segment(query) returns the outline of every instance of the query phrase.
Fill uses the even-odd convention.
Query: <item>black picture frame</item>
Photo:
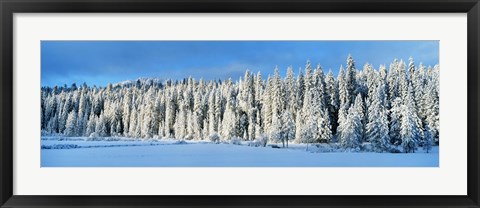
[[[0,130],[0,201],[1,207],[159,207],[373,207],[480,207],[479,196],[479,150],[480,128],[476,125],[479,121],[479,86],[480,74],[479,62],[480,58],[479,47],[479,21],[480,5],[478,0],[410,0],[406,1],[396,0],[297,0],[175,0],[87,0],[83,1],[75,0],[0,0],[1,20],[1,48],[0,61],[1,65],[0,98],[0,115],[2,124]],[[468,194],[464,196],[374,196],[370,195],[360,196],[210,196],[92,196],[85,195],[79,196],[37,196],[13,195],[13,119],[13,110],[15,106],[13,102],[13,13],[116,13],[118,12],[135,13],[185,13],[189,12],[238,13],[277,13],[284,12],[291,13],[413,13],[467,13],[468,37],[468,159],[467,179],[468,183]]]

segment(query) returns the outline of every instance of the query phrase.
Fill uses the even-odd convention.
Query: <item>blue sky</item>
[[[336,75],[341,64],[345,65],[348,54],[352,55],[356,63],[357,69],[362,69],[365,63],[373,64],[376,70],[380,64],[389,64],[395,58],[407,60],[412,55],[417,65],[421,62],[425,65],[436,65],[439,61],[439,41],[41,41],[41,86],[68,85],[75,83],[101,86],[126,80],[132,80],[142,77],[152,77],[166,79],[181,79],[191,76],[197,79],[202,78],[206,80],[217,79],[226,79],[230,77],[235,80],[242,76],[247,68],[254,72],[261,71],[263,78],[272,73],[276,65],[284,77],[287,67],[291,65],[297,74],[300,67],[304,68],[307,59],[315,66],[320,63],[326,74],[330,68]]]

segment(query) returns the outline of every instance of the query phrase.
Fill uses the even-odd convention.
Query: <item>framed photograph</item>
[[[1,154],[0,207],[116,207],[336,207],[382,206],[413,207],[426,206],[479,207],[478,114],[479,0],[456,1],[448,0],[399,2],[395,1],[292,1],[270,0],[250,2],[234,1],[101,1],[1,1],[1,115],[0,148]]]

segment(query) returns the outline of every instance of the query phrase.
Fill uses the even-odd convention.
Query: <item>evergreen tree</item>
[[[330,122],[329,117],[326,111],[324,110],[322,110],[317,120],[318,128],[317,142],[327,143],[331,142],[332,138],[332,134]]]
[[[392,103],[398,96],[399,98],[399,78],[400,74],[398,68],[399,64],[397,59],[394,59],[394,60],[390,65],[389,71],[387,79],[388,81],[389,91],[388,96],[389,94],[389,99]]]
[[[187,131],[186,127],[187,119],[188,101],[186,100],[182,100],[179,107],[179,110],[176,116],[175,125],[174,123],[175,129],[175,138],[180,139],[185,139],[185,138],[187,135]]]
[[[297,98],[297,85],[295,81],[293,70],[291,66],[287,68],[287,76],[285,80],[285,110],[287,110],[291,112],[296,112],[298,103]]]
[[[384,92],[382,86],[384,85],[379,85],[373,94],[372,102],[369,106],[368,111],[369,112],[368,117],[368,122],[366,127],[366,131],[367,139],[371,142],[373,147],[376,152],[382,152],[387,150],[389,146],[390,142],[389,133],[389,127],[388,123],[387,112],[385,108],[381,103],[381,97]]]
[[[89,117],[89,119],[87,123],[86,136],[94,136],[91,134],[94,134],[96,129],[96,118],[92,113]]]
[[[297,78],[297,88],[296,99],[297,103],[296,105],[296,109],[295,109],[297,113],[294,115],[298,116],[298,114],[297,114],[302,107],[303,105],[304,96],[305,90],[305,86],[304,77],[302,73],[302,71],[300,68],[299,74]]]
[[[424,94],[425,94],[425,102],[423,105],[425,108],[425,123],[429,126],[435,142],[438,142],[439,136],[439,106],[438,85],[438,81],[437,74],[433,74],[426,86]]]
[[[218,126],[217,122],[218,122],[215,109],[216,109],[216,97],[215,95],[216,93],[215,88],[212,92],[211,90],[208,101],[208,121],[209,127],[208,125],[209,131],[208,135],[210,135],[218,132],[217,126]]]
[[[365,141],[365,133],[366,117],[365,108],[364,106],[362,97],[360,93],[359,93],[356,98],[354,104],[356,113],[358,114],[359,124],[360,127],[359,132],[361,139],[362,142]]]
[[[204,116],[204,111],[205,111],[202,99],[202,95],[200,90],[195,93],[194,100],[194,106],[192,120],[192,127],[193,131],[191,132],[195,139],[199,139],[203,138],[202,131],[203,128],[208,128],[203,126]]]
[[[68,115],[68,117],[66,123],[65,135],[68,136],[76,136],[76,122],[77,113],[75,111],[71,111]]]
[[[223,132],[222,136],[225,140],[229,140],[233,138],[238,137],[238,132],[237,125],[238,127],[237,119],[236,110],[235,112],[236,106],[236,102],[232,90],[230,90],[229,97],[228,95],[227,100],[225,112],[222,125],[223,127]]]
[[[97,120],[95,127],[95,134],[100,137],[104,137],[108,136],[107,131],[108,133],[107,129],[103,114],[104,113],[100,113],[100,115]]]
[[[400,98],[396,98],[392,103],[392,107],[389,111],[390,117],[390,123],[389,121],[390,130],[389,135],[391,139],[391,144],[396,145],[400,145],[402,141],[401,140],[400,132],[401,120],[402,113],[401,112],[402,106],[402,102]]]
[[[361,136],[361,123],[359,114],[357,111],[358,107],[357,109],[354,104],[349,108],[348,113],[341,131],[340,144],[341,146],[348,149],[353,148],[357,148],[360,146],[362,137]]]
[[[140,136],[136,135],[137,123],[138,116],[137,115],[137,111],[133,110],[132,111],[130,114],[130,119],[128,135],[130,137],[137,138]]]
[[[337,119],[338,121],[338,110],[339,106],[338,93],[337,85],[334,79],[332,71],[330,70],[325,79],[326,85],[326,91],[328,95],[327,101],[328,101],[327,107],[328,111],[329,118],[332,126],[332,134],[336,134],[336,132],[338,124]]]
[[[433,139],[433,135],[431,130],[427,124],[425,127],[423,145],[422,143],[423,148],[426,153],[430,153],[429,152],[432,148]]]
[[[176,105],[177,101],[176,98],[176,94],[175,90],[170,90],[167,94],[167,100],[165,114],[165,133],[167,137],[172,137],[174,136],[174,132],[173,128],[175,123],[176,117],[176,110],[177,112]]]
[[[338,117],[338,124],[336,136],[336,140],[339,141],[341,138],[342,133],[345,127],[347,120],[348,111],[347,104],[345,104],[340,107]]]
[[[408,71],[409,79],[412,80],[413,80],[413,77],[416,71],[416,69],[413,57],[409,57]]]
[[[308,147],[310,143],[314,142],[317,137],[318,131],[317,117],[316,119],[315,116],[311,115],[307,117],[307,120],[305,124],[301,126],[300,132],[301,130],[301,135],[300,137],[302,142],[307,144],[306,150],[308,151]]]
[[[407,96],[404,104],[401,108],[401,127],[400,134],[402,142],[403,151],[407,153],[411,152],[415,152],[416,149],[421,136],[420,133],[421,129],[418,128],[417,120],[417,116],[414,107],[413,99],[411,95],[411,87],[409,87],[407,91]]]
[[[350,95],[349,100],[349,101],[353,103],[355,98],[355,95],[357,95],[356,88],[357,90],[356,75],[356,70],[355,63],[352,56],[349,53],[347,60],[347,66],[346,70],[345,79],[347,91],[348,92],[347,95]]]
[[[254,140],[256,136],[256,132],[259,131],[257,123],[256,124],[257,118],[257,108],[251,108],[248,114],[251,115],[247,117],[249,118],[248,124],[249,122],[248,129],[248,135],[246,139],[250,140]]]
[[[86,130],[87,121],[88,119],[87,115],[88,113],[87,108],[89,107],[87,101],[86,94],[87,92],[85,88],[82,88],[81,91],[79,100],[78,113],[77,117],[76,126],[77,132],[79,136],[83,136]]]
[[[344,70],[342,65],[340,68],[339,74],[337,78],[339,95],[339,100],[340,106],[346,105],[346,107],[349,107],[351,102],[350,101],[350,93],[348,90],[347,83],[345,79],[345,75]]]
[[[287,110],[283,113],[282,117],[282,121],[283,127],[282,125],[283,139],[283,144],[286,143],[286,147],[288,148],[288,142],[295,139],[296,129],[295,123],[294,122],[293,117],[289,110]]]
[[[282,119],[276,115],[275,114],[272,120],[272,124],[270,128],[269,135],[270,140],[275,143],[280,142],[284,143],[284,137],[282,129],[283,128]]]
[[[264,93],[262,99],[263,103],[262,107],[263,117],[263,128],[265,131],[266,132],[270,131],[270,126],[272,122],[272,108],[273,110],[272,103],[272,97],[273,95],[272,84],[273,86],[271,77],[268,77],[267,81],[267,85]]]

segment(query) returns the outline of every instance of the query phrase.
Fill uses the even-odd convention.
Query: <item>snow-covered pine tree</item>
[[[158,125],[157,132],[158,132],[157,135],[161,138],[165,137],[166,136],[164,131],[165,127],[165,112],[166,108],[165,103],[165,95],[164,91],[159,91],[159,94],[156,100],[155,107],[156,108],[158,112],[157,117],[158,118],[157,125]]]
[[[348,109],[350,106],[350,102],[351,104],[350,97],[350,93],[348,89],[347,84],[345,77],[345,73],[342,65],[340,68],[339,73],[337,78],[339,97],[339,102],[340,106],[341,106],[345,105]]]
[[[194,117],[192,111],[187,110],[186,127],[186,132],[185,139],[188,140],[192,140],[194,137],[195,132],[194,129],[195,124]]]
[[[192,120],[192,135],[195,139],[199,140],[203,137],[202,133],[203,135],[202,129],[204,128],[208,128],[203,126],[204,116],[204,112],[205,112],[201,91],[199,90],[195,93],[194,98],[194,104]]]
[[[366,117],[365,108],[364,106],[362,97],[360,93],[356,96],[354,106],[355,104],[355,110],[357,114],[360,121],[359,125],[360,125],[359,133],[361,138],[361,142],[365,141],[365,133]]]
[[[432,149],[433,139],[434,139],[433,136],[432,132],[428,125],[425,126],[424,134],[424,138],[422,143],[423,149],[426,153],[430,153],[428,152]]]
[[[65,133],[63,133],[67,136],[75,136],[77,135],[76,126],[77,120],[76,122],[77,117],[77,113],[75,111],[71,111],[68,115],[68,117],[66,122],[66,126]]]
[[[262,76],[260,72],[261,71],[259,71],[254,79],[255,81],[254,89],[255,93],[254,98],[255,102],[254,102],[258,110],[260,111],[261,107],[262,96],[263,92],[263,81]]]
[[[134,138],[141,138],[142,136],[142,131],[143,121],[144,113],[145,113],[143,108],[144,108],[143,104],[139,109],[139,112],[135,115],[137,116],[136,121],[136,127],[134,131]]]
[[[310,91],[312,84],[313,86],[313,81],[312,68],[310,60],[307,60],[307,62],[305,68],[304,85],[304,94],[306,94],[306,92]],[[305,101],[305,98],[304,99]]]
[[[330,100],[329,95],[326,90],[326,84],[324,75],[323,70],[320,64],[318,64],[316,69],[314,71],[314,78],[313,76],[314,83],[314,87],[316,91],[317,95],[316,96],[316,100],[318,100],[319,104],[320,105],[322,109],[327,109],[329,101]]]
[[[83,136],[86,130],[87,120],[88,120],[87,113],[88,113],[87,108],[89,108],[87,101],[86,95],[87,91],[85,87],[84,89],[82,86],[81,90],[78,104],[78,112],[76,124],[77,133],[79,136]]]
[[[381,93],[380,102],[381,100],[381,105],[383,105],[388,109],[390,105],[390,103],[387,98],[388,98],[388,93],[389,89],[387,77],[387,73],[385,65],[380,65],[378,75],[378,81],[379,85],[383,85],[383,89],[384,93]]]
[[[272,94],[270,94],[271,99],[272,119],[271,124],[269,130],[269,137],[272,142],[276,142],[283,141],[281,113],[283,110],[284,100],[284,94],[282,91],[281,78],[280,80],[279,70],[277,66],[274,71],[274,76],[271,83],[271,90]]]
[[[413,80],[413,77],[416,71],[416,69],[413,57],[410,56],[409,58],[408,71],[409,80]]]
[[[288,145],[289,141],[291,141],[295,139],[296,131],[296,127],[293,118],[292,113],[288,110],[287,110],[283,113],[282,117],[282,121],[283,127],[282,125],[283,139],[283,146],[285,142],[288,149]]]
[[[241,93],[239,95],[239,103],[240,107],[243,112],[248,112],[248,111],[254,104],[254,100],[252,99],[254,95],[254,78],[252,74],[250,73],[248,69],[247,69],[245,73],[244,78],[241,89]]]
[[[275,143],[282,142],[283,144],[284,140],[283,129],[282,130],[283,126],[281,117],[274,115],[272,118],[272,123],[270,127],[269,133],[269,137],[270,141]]]
[[[380,78],[379,78],[377,73],[371,68],[373,67],[369,65],[369,66],[364,67],[365,74],[366,78],[366,85],[368,90],[366,100],[369,103],[373,103],[373,100],[377,90],[377,85],[381,84]],[[366,106],[367,108],[370,106]]]
[[[123,103],[122,119],[124,132],[123,131],[124,136],[128,136],[129,135],[130,123],[130,114],[132,102],[132,94],[131,92],[132,88],[127,88],[127,89],[124,96]]]
[[[156,133],[153,132],[154,122],[155,118],[153,114],[153,105],[152,101],[147,101],[146,107],[142,108],[143,112],[142,128],[141,133],[141,137],[146,138],[152,138]]]
[[[136,132],[137,124],[138,123],[137,120],[138,119],[137,112],[136,110],[132,110],[130,114],[130,119],[128,135],[130,137],[137,138]]]
[[[165,133],[167,137],[174,137],[174,126],[176,118],[177,105],[177,101],[176,99],[177,95],[176,91],[172,88],[166,95],[166,99],[165,122]]]
[[[298,103],[296,99],[297,93],[297,86],[296,81],[294,77],[294,74],[292,66],[289,66],[287,70],[287,75],[285,79],[285,110],[287,110],[291,112],[296,112]]]
[[[112,106],[110,110],[110,121],[108,122],[110,126],[109,130],[109,134],[112,136],[120,136],[122,132],[121,111],[120,106],[119,108],[119,103],[115,102]],[[156,118],[152,120],[155,122],[159,119]]]
[[[325,110],[321,110],[317,120],[318,128],[318,132],[317,137],[318,135],[317,141],[323,143],[330,143],[332,139],[332,134],[330,122],[328,114]]]
[[[97,120],[95,131],[95,135],[99,136],[100,137],[106,137],[108,136],[106,124],[104,118],[103,114],[101,111],[100,115]]]
[[[309,115],[304,125],[302,125],[300,131],[301,131],[301,135],[300,137],[302,142],[307,144],[306,150],[308,151],[308,148],[309,144],[314,142],[317,137],[318,132],[318,128],[317,119],[315,116],[311,115]]]
[[[303,126],[304,122],[302,122],[304,117],[302,114],[302,110],[297,110],[295,121],[296,132],[295,133],[295,139],[296,143],[300,143],[304,140],[302,140],[302,136]]]
[[[312,116],[317,118],[317,131],[314,135],[313,142],[329,142],[332,136],[331,132],[330,117],[328,113],[327,104],[326,100],[327,96],[323,74],[321,67],[318,65],[313,74],[313,82],[311,87],[309,91],[306,91],[304,102],[303,111],[303,116]],[[305,121],[308,117],[304,117]]]
[[[217,90],[215,94],[215,120],[214,129],[216,130],[215,132],[219,134],[221,133],[221,122],[223,115],[224,110],[223,99],[222,95],[220,90]]]
[[[95,133],[96,125],[96,117],[92,114],[90,114],[89,118],[87,123],[86,136],[91,137]]]
[[[421,129],[418,128],[417,120],[418,118],[416,114],[413,98],[411,94],[412,86],[408,87],[405,103],[401,108],[401,117],[400,136],[402,140],[402,146],[405,153],[415,152],[416,149],[421,138]]]
[[[216,92],[214,88],[212,91],[210,91],[208,102],[208,121],[209,127],[208,125],[209,132],[208,130],[208,135],[210,135],[214,133],[217,133],[217,121],[218,123],[217,117],[215,113],[216,103],[216,95],[215,97]]]
[[[349,108],[347,117],[343,125],[342,124],[342,129],[340,137],[340,144],[343,148],[350,149],[356,149],[360,147],[361,141],[361,124],[360,117],[354,104]]]
[[[299,73],[299,74],[297,78],[297,87],[296,100],[297,102],[295,111],[296,111],[295,115],[297,116],[294,118],[298,117],[298,114],[297,114],[302,107],[303,107],[303,103],[305,91],[305,86],[304,77],[302,73],[302,71],[300,68]]]
[[[272,122],[272,100],[273,92],[272,88],[273,88],[272,78],[269,76],[267,80],[267,84],[262,99],[263,103],[262,107],[263,119],[263,128],[265,132],[269,132],[270,126]]]
[[[230,140],[233,138],[238,137],[238,130],[237,128],[238,126],[236,110],[236,102],[233,90],[230,90],[230,92],[227,98],[225,111],[222,123],[222,128],[223,132],[222,137],[225,140]]]
[[[67,118],[69,113],[73,108],[71,97],[72,95],[68,93],[64,92],[62,92],[61,95],[63,106],[60,114],[58,117],[59,121],[58,123],[58,127],[59,133],[64,133],[66,125]]]
[[[357,94],[356,89],[357,89],[356,76],[356,70],[355,63],[352,56],[349,54],[347,58],[347,66],[346,70],[345,79],[347,91],[348,92],[347,94],[351,96],[347,99],[349,99],[351,103],[353,103]]]
[[[180,139],[185,139],[185,136],[187,136],[186,126],[187,120],[188,102],[189,101],[180,99],[181,101],[177,115],[175,116],[176,118],[174,126],[175,128],[175,138]]]
[[[368,93],[369,89],[368,76],[375,72],[372,65],[368,63],[367,63],[365,64],[364,65],[363,70],[358,72],[356,75],[356,83],[357,83],[356,87],[356,91],[357,95],[360,94],[365,101],[365,102],[368,101]]]
[[[276,67],[274,71],[274,76],[272,82],[271,90],[272,94],[270,94],[271,98],[272,119],[275,118],[280,118],[283,110],[284,109],[285,95],[283,91],[278,67]]]
[[[397,59],[394,59],[392,63],[390,64],[389,71],[387,77],[389,90],[388,93],[390,102],[393,102],[398,96],[399,98],[399,84],[400,80],[399,78],[400,74],[398,68],[399,64]]]
[[[369,112],[368,117],[368,122],[366,126],[366,137],[369,142],[371,142],[374,151],[379,152],[387,151],[390,144],[389,131],[389,127],[388,123],[387,112],[385,108],[381,103],[381,97],[384,96],[383,84],[380,84],[372,94],[372,102],[369,106],[368,111]]]
[[[425,117],[426,115],[425,122],[429,126],[435,142],[439,142],[439,103],[438,78],[439,80],[438,73],[438,67],[436,65],[435,70],[431,70],[430,74],[430,78],[425,89],[425,101],[424,105],[425,109]]]
[[[426,80],[424,75],[425,69],[425,68],[421,62],[417,71],[416,69],[414,73],[412,76],[412,84],[413,88],[415,105],[416,105],[417,109],[417,114],[424,124],[425,122],[425,116],[426,118],[425,111],[426,110],[424,107],[425,103],[425,92]]]
[[[342,132],[345,126],[347,120],[348,110],[347,104],[345,104],[341,106],[340,107],[338,115],[338,124],[336,134],[336,141],[340,143]]]
[[[328,95],[328,102],[327,106],[329,117],[331,124],[332,128],[332,134],[336,134],[336,132],[338,124],[338,110],[339,106],[338,93],[338,89],[337,84],[333,76],[333,73],[330,69],[325,79],[326,87],[326,91]]]
[[[246,113],[242,111],[237,109],[238,120],[237,123],[238,127],[237,128],[237,136],[243,139],[244,140],[248,140],[248,133],[247,135],[249,123],[248,118]]]
[[[41,113],[41,126],[42,135],[45,131],[47,122],[46,119],[45,115],[46,109],[46,103],[45,101],[47,96],[46,95],[46,91],[42,90],[41,91],[41,109],[40,115]]]
[[[44,119],[47,124],[46,125],[46,132],[50,133],[51,134],[56,131],[57,126],[53,124],[55,124],[57,119],[56,117],[56,113],[57,99],[58,96],[53,91],[49,93],[48,92],[45,99],[45,108]]]
[[[253,107],[254,108],[250,108],[248,114],[249,115],[248,118],[249,119],[248,122],[249,123],[248,128],[248,132],[247,139],[250,140],[254,140],[256,136],[256,131],[258,131],[256,122],[257,120],[257,108]]]
[[[404,61],[402,60],[400,60],[400,62],[398,66],[398,74],[397,74],[399,81],[399,95],[404,101],[406,98],[408,93],[408,88],[410,84],[406,69],[406,65]]]
[[[389,126],[390,130],[389,133],[391,144],[395,145],[397,146],[401,144],[402,142],[400,134],[401,126],[402,112],[402,100],[398,97],[394,99],[396,100],[391,101],[391,108],[389,111],[389,119],[390,117]]]

